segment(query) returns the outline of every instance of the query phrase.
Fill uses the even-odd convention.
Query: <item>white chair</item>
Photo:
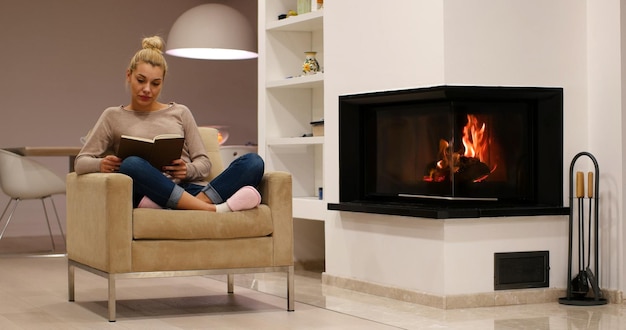
[[[223,163],[224,168],[228,167],[232,161],[241,156],[245,154],[252,153],[257,153],[258,149],[257,146],[247,145],[229,145],[227,146],[221,145],[219,150]]]
[[[64,180],[46,167],[39,163],[31,159],[0,149],[0,187],[4,193],[10,197],[10,199],[0,217],[0,224],[12,202],[15,201],[10,213],[0,233],[0,241],[4,234],[20,201],[27,200],[40,199],[42,202],[52,245],[52,251],[56,250],[54,240],[46,206],[45,199],[50,198],[64,242],[65,237],[54,201],[50,196],[58,194],[65,194],[66,188]]]

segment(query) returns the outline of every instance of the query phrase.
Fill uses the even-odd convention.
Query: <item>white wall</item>
[[[79,138],[89,130],[105,107],[126,104],[130,99],[125,86],[125,70],[132,55],[140,48],[142,37],[158,34],[166,38],[172,23],[185,11],[199,4],[210,2],[223,2],[239,10],[249,19],[252,26],[257,26],[257,2],[245,0],[179,0],[175,1],[123,0],[89,1],[77,0],[0,0],[0,40],[2,44],[0,84],[1,107],[0,112],[0,147],[28,145],[42,146],[65,145],[80,145]],[[231,125],[229,140],[225,144],[243,144],[257,141],[257,61],[206,61],[167,57],[169,68],[161,98],[164,102],[175,101],[189,106],[200,125]],[[47,235],[40,203],[33,201],[20,206],[15,221],[7,230],[6,235]],[[38,158],[64,176],[68,171],[67,158]],[[58,205],[64,217],[64,197],[57,197]],[[0,193],[1,208],[9,198]]]
[[[377,5],[365,6],[356,1],[325,2],[324,26],[325,50],[325,156],[325,195],[328,202],[338,202],[338,116],[328,114],[338,114],[337,96],[346,94],[444,84],[445,80],[444,53],[444,2],[403,0],[386,6]],[[444,224],[423,219],[344,212],[329,212],[329,218],[325,221],[326,243],[326,274],[428,292],[441,293],[446,289],[440,279],[444,276]]]
[[[602,260],[607,266],[601,275],[601,282],[612,288],[620,288],[623,292],[626,288],[624,280],[624,227],[623,223],[624,187],[624,128],[623,103],[624,75],[623,54],[621,50],[625,44],[622,39],[626,36],[622,33],[626,27],[621,13],[626,9],[621,7],[623,2],[616,0],[590,1],[587,9],[588,57],[588,133],[589,147],[599,161],[601,177],[601,210]]]
[[[480,85],[539,86],[564,87],[564,160],[567,165],[575,154],[587,148],[588,123],[586,111],[587,95],[586,49],[585,0],[543,0],[523,1],[507,0],[503,1],[483,0],[466,1],[460,0],[445,0],[445,84]]]
[[[621,114],[619,54],[619,1],[553,0],[518,1],[514,0],[406,0],[368,6],[357,0],[325,2],[325,78],[326,108],[329,114],[338,114],[337,96],[345,94],[446,84],[474,85],[552,86],[564,88],[564,183],[569,181],[569,163],[575,154],[584,150],[599,154],[601,171],[600,196],[614,195],[622,200],[621,120],[600,123],[601,119]],[[551,287],[565,288],[567,267],[567,217],[504,218],[473,220],[435,220],[338,212],[331,212],[326,224],[326,271],[329,275],[355,279],[424,292],[447,295],[493,291],[493,253],[548,249],[551,254]],[[338,202],[338,116],[326,114],[325,173],[325,195],[330,203]],[[603,275],[601,286],[617,290],[617,260],[613,257],[607,260],[608,251],[603,249],[601,262]],[[621,205],[611,205],[611,224],[621,218]],[[471,270],[473,286],[462,285],[457,281]],[[613,234],[606,246],[621,245],[621,234]],[[612,138],[610,143],[598,143],[605,129]],[[609,89],[597,90],[607,82],[614,85]],[[564,186],[564,194],[567,205],[568,187]],[[598,24],[588,29],[587,20]],[[610,159],[607,149],[616,151]],[[583,168],[592,170],[589,164],[582,164]],[[596,101],[603,105],[591,107]],[[590,50],[596,44],[602,48]]]
[[[566,217],[544,216],[513,218],[506,217],[471,219],[457,219],[444,221],[445,235],[445,250],[444,258],[440,261],[444,266],[444,290],[440,292],[433,292],[442,295],[452,295],[490,292],[494,291],[494,254],[499,253],[531,251],[549,251],[550,264],[549,281],[551,288],[565,288],[567,275],[567,235],[568,229]]]

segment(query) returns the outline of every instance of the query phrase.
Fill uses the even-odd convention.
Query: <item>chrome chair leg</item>
[[[287,302],[288,306],[287,310],[290,311],[294,311],[295,309],[295,281],[294,266],[290,266],[288,267],[287,276]]]
[[[230,273],[228,274],[227,275],[227,293],[231,294],[234,293],[234,274]]]
[[[113,274],[109,274],[108,281],[108,304],[109,322],[115,322],[116,320],[116,294],[115,275]]]
[[[68,300],[71,302],[75,301],[75,266],[71,264],[68,264]]]
[[[0,240],[1,240],[11,220],[15,210],[21,199],[10,199],[2,214],[1,218],[0,216],[0,221],[4,216],[9,206],[13,200],[17,201],[16,202],[13,207],[0,234]]]
[[[9,206],[12,201],[12,199],[9,199],[8,203],[6,205],[5,209],[3,211],[2,215],[0,217],[0,224],[2,220],[3,219],[6,212]]]
[[[53,236],[49,219],[47,209],[45,203],[45,197],[41,199],[41,202],[43,207],[47,225],[52,246],[52,251],[56,251],[56,248]]]

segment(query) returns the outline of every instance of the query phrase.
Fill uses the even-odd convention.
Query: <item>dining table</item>
[[[11,147],[1,148],[7,151],[20,155],[25,156],[45,156],[68,157],[69,165],[68,163],[69,172],[74,172],[74,161],[76,157],[80,151],[82,147],[80,146],[20,146],[18,147]]]

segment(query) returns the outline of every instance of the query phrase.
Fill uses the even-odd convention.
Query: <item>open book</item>
[[[172,161],[180,158],[181,156],[184,143],[184,137],[177,134],[163,134],[157,136],[152,139],[148,139],[134,136],[122,135],[118,151],[117,156],[123,159],[129,156],[138,156],[148,161],[156,168],[161,170],[163,166],[170,165]]]

